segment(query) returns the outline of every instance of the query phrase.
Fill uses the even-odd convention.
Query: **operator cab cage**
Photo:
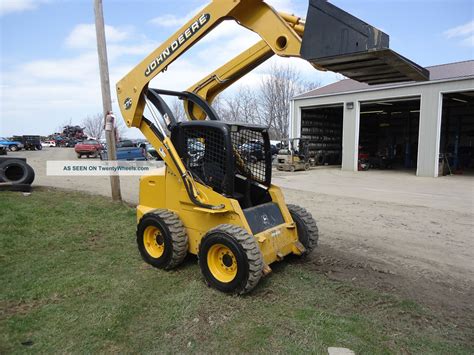
[[[157,89],[148,89],[146,97],[157,108],[171,133],[171,140],[177,151],[180,158],[186,169],[196,181],[210,187],[217,192],[238,200],[243,208],[252,207],[271,200],[267,191],[271,184],[271,176],[272,160],[268,130],[265,126],[244,123],[220,121],[218,116],[209,104],[196,95],[188,92],[179,92]],[[182,122],[177,121],[161,95],[177,96],[181,99],[186,99],[198,106],[205,112],[208,119]],[[154,129],[157,135],[161,135],[158,129]],[[146,119],[153,127],[153,123]]]
[[[230,197],[237,195],[239,200],[239,193],[244,193],[240,185],[247,183],[263,185],[268,188],[271,183],[271,155],[269,138],[267,128],[262,126],[216,121],[192,121],[177,123],[171,133],[171,140],[177,149],[178,153],[187,169],[196,180],[212,188],[217,192],[222,193]]]

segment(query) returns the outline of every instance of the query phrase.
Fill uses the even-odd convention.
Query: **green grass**
[[[346,283],[331,281],[302,262],[286,261],[274,266],[274,272],[262,281],[250,295],[239,297],[226,295],[205,286],[195,259],[190,257],[176,271],[166,272],[149,267],[140,259],[135,243],[135,212],[129,206],[111,203],[108,199],[84,194],[41,189],[26,197],[19,193],[0,192],[0,353],[40,352],[47,353],[137,352],[142,353],[223,352],[238,353],[300,352],[327,353],[328,346],[347,347],[361,353],[473,353],[468,335],[463,334],[447,321],[440,319],[415,303],[369,290],[356,288]]]

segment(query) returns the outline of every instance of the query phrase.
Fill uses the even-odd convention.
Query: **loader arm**
[[[260,40],[259,42],[247,49],[216,70],[187,89],[187,91],[197,94],[210,104],[211,104],[217,95],[244,76],[269,59],[275,54],[270,46],[264,40]],[[298,41],[297,45],[300,45],[302,36],[304,32],[304,20],[296,16],[280,12],[280,15],[287,23],[291,27],[295,30],[299,37],[291,39]],[[183,103],[187,116],[192,120],[206,118],[205,114],[197,107],[185,99]],[[322,68],[314,67],[320,70],[325,70]],[[300,58],[300,55],[295,56]]]
[[[121,111],[127,126],[140,128],[142,118],[145,107],[147,89],[150,81],[157,75],[168,68],[168,66],[224,20],[233,19],[239,24],[257,33],[276,54],[289,57],[299,55],[301,39],[293,28],[272,8],[261,0],[214,0],[177,31],[166,41],[149,55],[117,83],[116,89]]]

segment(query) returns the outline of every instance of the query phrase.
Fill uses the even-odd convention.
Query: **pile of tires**
[[[26,160],[9,158],[5,158],[0,160],[0,191],[4,190],[15,191],[24,191],[26,192],[31,190],[31,185],[33,182],[35,177],[35,173],[32,167],[26,163]]]

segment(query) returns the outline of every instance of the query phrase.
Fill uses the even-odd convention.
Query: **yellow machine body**
[[[378,83],[383,81],[373,81],[373,68],[383,67],[387,82],[410,80],[427,80],[426,71],[388,49],[388,37],[380,31],[340,10],[324,0],[309,0],[308,15],[306,20],[296,16],[278,12],[262,0],[213,0],[150,54],[117,83],[117,95],[122,115],[127,126],[138,128],[153,146],[164,162],[164,167],[141,177],[139,203],[137,207],[137,240],[139,249],[145,261],[157,267],[167,269],[175,267],[184,260],[186,252],[199,255],[201,270],[209,284],[223,291],[249,292],[257,284],[261,274],[271,271],[268,265],[290,254],[305,255],[317,245],[318,233],[316,223],[309,212],[298,206],[286,204],[280,189],[272,184],[268,174],[265,179],[265,199],[243,210],[235,195],[216,191],[197,176],[186,162],[188,152],[183,153],[182,141],[173,141],[163,126],[172,134],[174,129],[182,127],[183,123],[175,120],[171,111],[160,95],[170,95],[171,91],[149,88],[149,82],[221,23],[230,20],[259,35],[261,40],[183,92],[173,94],[183,101],[186,114],[190,121],[219,120],[209,105],[217,95],[252,70],[273,56],[304,58],[317,69],[338,71],[357,80]],[[254,220],[246,220],[251,208],[267,204],[282,213],[270,223],[264,223],[268,215],[260,214],[264,228],[256,229]],[[147,107],[158,122],[150,103],[159,111],[163,125],[157,126],[143,115]],[[238,145],[226,150],[233,150],[235,161],[243,162]],[[256,182],[251,171],[244,181],[249,184]],[[266,136],[267,151],[269,144],[268,131],[264,127]]]
[[[143,215],[155,209],[166,208],[176,213],[181,219],[187,231],[189,244],[188,252],[196,255],[202,238],[209,230],[220,224],[233,224],[241,227],[251,234],[251,229],[237,200],[225,197],[206,186],[198,184],[199,191],[215,204],[223,204],[224,208],[220,210],[208,210],[196,206],[190,201],[180,178],[174,175],[172,171],[164,167],[141,177],[140,184],[139,204],[137,208],[137,223]],[[280,189],[276,186],[272,185],[269,190],[272,201],[277,204],[281,211],[285,223],[255,235],[257,241],[266,265],[270,264],[281,259],[291,253],[299,255],[305,250],[303,246],[299,241],[295,224],[289,212]]]

